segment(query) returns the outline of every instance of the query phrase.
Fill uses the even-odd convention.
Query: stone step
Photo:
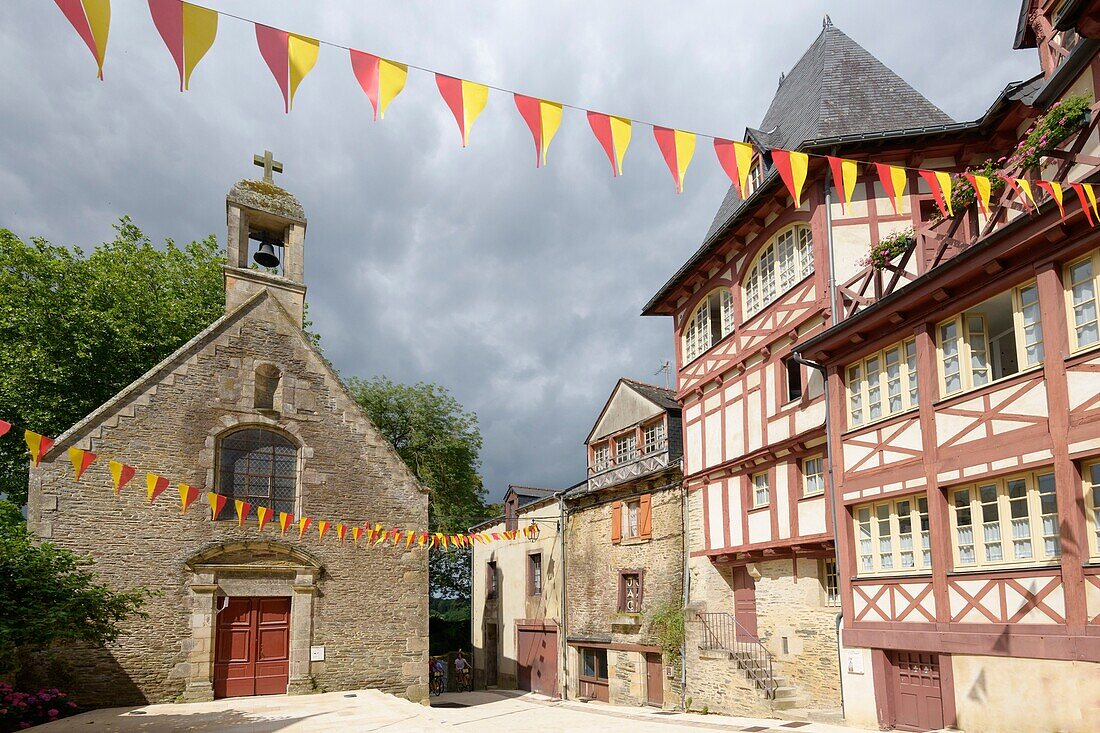
[[[844,722],[844,716],[841,708],[819,708],[795,707],[783,710],[780,717],[786,720],[804,722],[814,722],[830,724],[840,724]]]
[[[791,696],[793,697],[776,698],[771,701],[772,708],[777,711],[784,710],[788,710],[796,708],[804,708],[809,701],[808,697],[802,696]]]
[[[776,687],[774,691],[774,697],[777,699],[791,699],[799,695],[799,691],[797,688],[789,686]]]

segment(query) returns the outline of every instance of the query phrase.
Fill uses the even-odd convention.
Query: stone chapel
[[[228,228],[224,316],[62,435],[30,478],[28,524],[38,537],[95,559],[94,571],[117,590],[145,587],[155,592],[143,606],[149,617],[127,619],[122,636],[106,648],[72,647],[60,652],[76,699],[96,706],[364,688],[376,688],[423,703],[428,697],[428,552],[414,544],[375,546],[336,537],[335,525],[427,528],[427,493],[355,401],[303,331],[306,217],[297,198],[274,183],[270,172],[282,170],[269,154],[255,162],[265,166],[264,180],[239,180],[226,197]],[[65,452],[72,445],[99,455],[77,485]],[[137,467],[137,474],[116,497],[108,466],[109,457]],[[147,500],[146,471],[169,478],[173,485],[152,503]],[[177,483],[203,488],[201,498],[182,514]],[[205,504],[207,490],[230,497],[216,518]],[[251,503],[250,517],[239,527],[234,498]],[[259,529],[256,506],[270,507],[276,519]],[[279,511],[296,517],[284,536],[279,530]],[[315,519],[299,540],[298,517]],[[323,518],[333,527],[320,539],[318,525]],[[258,265],[250,268],[250,240]]]

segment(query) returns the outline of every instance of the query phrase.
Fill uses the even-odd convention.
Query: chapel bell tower
[[[282,163],[274,159],[270,150],[262,156],[254,156],[254,164],[264,168],[263,180],[242,179],[235,184],[226,197],[228,234],[227,241],[227,263],[224,270],[227,313],[266,287],[301,326],[303,320],[305,287],[304,282],[304,242],[306,222],[301,204],[292,194],[275,184],[272,173],[282,173]]]

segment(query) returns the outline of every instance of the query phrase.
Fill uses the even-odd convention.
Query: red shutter
[[[622,513],[622,501],[616,501],[612,503],[611,516],[611,543],[618,544],[621,539]]]
[[[652,494],[645,494],[640,497],[639,504],[639,537],[647,540],[651,538],[652,530],[651,510],[652,504],[651,502]]]

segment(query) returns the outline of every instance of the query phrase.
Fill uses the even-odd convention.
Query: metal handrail
[[[707,613],[697,612],[696,617],[701,624],[704,632],[699,648],[703,650],[718,650],[731,652],[739,665],[762,691],[766,699],[775,699],[778,685],[773,675],[773,657],[760,640],[741,626],[731,614],[722,612]]]

